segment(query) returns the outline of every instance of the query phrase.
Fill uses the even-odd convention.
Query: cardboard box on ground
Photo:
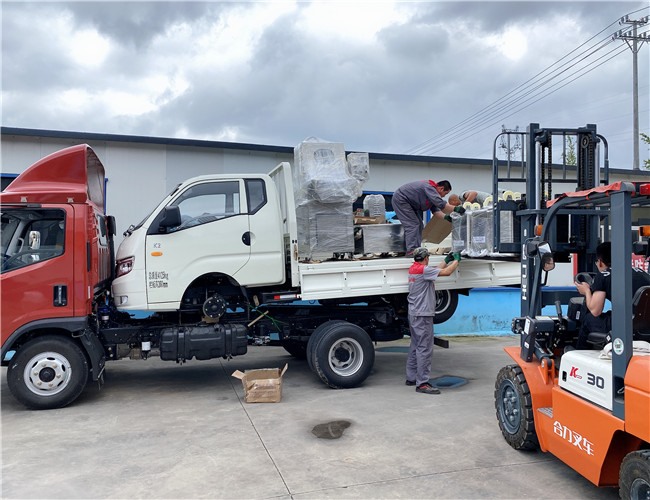
[[[282,397],[282,378],[288,368],[288,363],[282,368],[248,370],[244,372],[237,370],[233,372],[232,376],[241,380],[244,390],[244,399],[246,403],[269,403],[280,402]]]

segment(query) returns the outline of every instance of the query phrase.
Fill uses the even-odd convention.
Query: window
[[[1,217],[2,272],[8,271],[29,265],[56,257],[64,253],[65,241],[65,214],[62,210],[50,209],[34,209],[16,208],[3,211]]]
[[[173,230],[177,231],[240,214],[240,197],[238,181],[227,181],[225,182],[214,182],[199,184],[185,191],[173,204],[180,208],[181,220],[182,224]]]
[[[247,179],[245,182],[246,186],[248,205],[248,213],[253,214],[266,204],[266,194],[264,182],[262,179]]]

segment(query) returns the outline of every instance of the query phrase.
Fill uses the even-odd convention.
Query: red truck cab
[[[78,145],[53,153],[31,166],[0,194],[2,263],[0,272],[1,342],[2,365],[9,365],[8,380],[14,375],[22,379],[23,400],[33,395],[52,395],[51,401],[64,397],[68,387],[67,382],[77,382],[77,373],[70,379],[75,363],[77,372],[86,369],[83,386],[90,372],[96,381],[101,376],[104,360],[103,348],[91,330],[96,305],[110,285],[112,273],[114,221],[104,213],[105,187],[104,167],[89,145]],[[12,365],[27,344],[42,342],[44,338],[57,345],[63,343],[70,352],[62,354],[52,361],[54,368],[47,369],[47,361],[36,356],[25,361],[25,367],[12,375]],[[7,353],[11,351],[17,352],[9,362]],[[73,363],[80,354],[84,356]]]

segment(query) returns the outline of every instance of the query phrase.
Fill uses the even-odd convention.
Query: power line
[[[604,55],[584,65],[579,69],[574,71],[559,81],[550,86],[550,82],[585,62],[612,42],[611,33],[586,48],[576,55],[561,64],[560,63],[587,45],[619,21],[617,20],[612,23],[552,64],[496,101],[434,137],[410,149],[407,153],[414,154],[425,154],[437,148],[441,142],[445,142],[461,128],[471,122],[474,128],[491,120],[502,120],[521,110],[526,108],[562,88],[578,78],[587,74],[624,51],[615,49],[611,50]],[[525,106],[521,106],[504,118],[503,114],[509,112],[513,106],[522,104],[531,100],[545,92],[542,96]],[[477,132],[469,133],[443,148],[443,150],[476,134]],[[616,54],[590,69],[586,69],[614,52]],[[551,92],[546,92],[573,76],[568,82]],[[645,7],[632,13],[640,11],[649,8]]]

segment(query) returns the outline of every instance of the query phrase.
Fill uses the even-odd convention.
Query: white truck
[[[304,259],[305,231],[313,231],[307,252],[336,250],[339,233],[352,230],[352,211],[339,214],[322,213],[320,202],[310,205],[307,221],[303,205],[296,201],[292,167],[283,162],[268,174],[209,175],[192,178],[179,185],[140,223],[129,228],[116,254],[113,249],[114,219],[103,212],[104,167],[89,145],[79,145],[50,155],[23,172],[1,196],[3,220],[2,313],[2,364],[8,366],[8,384],[13,395],[28,407],[38,409],[63,407],[76,399],[90,379],[102,383],[105,361],[124,358],[143,359],[153,356],[180,363],[246,354],[249,343],[281,345],[295,357],[306,357],[311,368],[330,388],[356,387],[366,379],[374,363],[374,342],[396,340],[408,335],[407,302],[409,258],[401,256],[355,259],[353,252],[335,253],[329,260]],[[449,317],[456,305],[457,294],[473,288],[520,284],[519,261],[464,259],[455,274],[437,281],[439,321]],[[445,257],[433,256],[432,266]]]

